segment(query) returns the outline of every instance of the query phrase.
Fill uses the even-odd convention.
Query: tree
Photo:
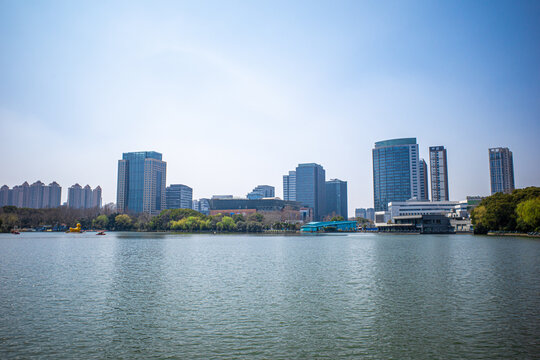
[[[231,217],[227,216],[224,216],[221,222],[223,225],[223,230],[229,231],[233,231],[237,228],[236,227],[234,220]]]
[[[116,230],[123,231],[129,230],[131,229],[132,221],[128,214],[120,214],[115,217]]]
[[[102,229],[106,229],[109,222],[109,220],[107,216],[105,215],[100,215],[92,221],[93,227],[93,228]]]
[[[540,231],[540,197],[532,199],[520,202],[516,208],[517,219],[518,229],[525,232],[534,231]]]

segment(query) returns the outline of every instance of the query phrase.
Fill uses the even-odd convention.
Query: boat
[[[78,222],[75,228],[70,227],[68,231],[66,232],[71,233],[80,233],[84,232],[81,228],[81,224],[79,223]]]
[[[105,235],[107,234],[103,231],[101,231],[96,234],[97,235]]]
[[[11,230],[11,234],[18,235],[20,235],[20,232],[16,230]]]

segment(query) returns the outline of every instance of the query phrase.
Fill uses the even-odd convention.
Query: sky
[[[276,196],[282,196],[282,176],[300,163],[315,162],[325,167],[327,179],[338,178],[348,182],[349,215],[358,207],[373,207],[372,149],[376,141],[416,136],[421,156],[427,159],[429,146],[443,145],[447,148],[450,200],[462,200],[468,195],[490,195],[488,152],[489,147],[508,147],[513,152],[516,187],[540,186],[540,2],[536,1],[56,1],[0,1],[0,185],[57,181],[63,188],[62,202],[67,200],[67,188],[75,183],[103,187],[103,203],[116,202],[117,162],[125,151],[159,151],[167,163],[167,183],[191,185],[194,199],[219,194],[244,196],[260,183],[276,186]]]

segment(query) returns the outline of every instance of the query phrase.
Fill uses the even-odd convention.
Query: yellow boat
[[[70,227],[68,232],[71,233],[80,233],[84,231],[81,228],[81,224],[79,223],[78,222],[75,228]]]

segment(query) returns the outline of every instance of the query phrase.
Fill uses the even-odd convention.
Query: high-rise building
[[[69,188],[68,189],[68,207],[76,209],[86,209],[98,207],[101,207],[101,195],[102,191],[100,186],[98,186],[93,190],[88,184],[83,188],[78,184],[76,184]]]
[[[26,182],[19,186],[14,186],[12,190],[5,184],[0,190],[0,206],[12,205],[17,207],[42,208],[52,208],[60,206],[61,188],[55,181],[47,186],[39,180],[30,185]]]
[[[92,208],[93,206],[93,195],[91,187],[87,184],[83,189],[84,202],[82,207],[85,208]]]
[[[85,199],[83,190],[81,186],[77,183],[72,186],[68,188],[68,197],[67,204],[69,208],[77,209],[84,208],[84,201]]]
[[[283,194],[284,200],[289,201],[296,201],[296,171],[289,171],[288,175],[284,175],[283,178]]]
[[[325,188],[326,186],[325,193],[326,198],[325,200],[326,210],[325,212],[327,216],[342,216],[346,221],[348,218],[347,189],[347,182],[337,179],[333,179],[325,182]]]
[[[30,206],[30,189],[28,182],[25,181],[22,185],[14,186],[12,190],[12,201],[11,205],[21,208],[26,208]]]
[[[420,187],[420,196],[419,200],[421,200],[425,201],[429,200],[428,193],[428,174],[427,165],[424,159],[420,159],[419,162]]]
[[[513,158],[512,152],[507,148],[498,147],[500,148],[490,148],[489,150],[490,172],[491,194],[494,194],[498,192],[511,193],[515,188],[514,181]]]
[[[416,138],[402,138],[376,142],[372,151],[373,159],[374,204],[375,211],[386,211],[388,208],[388,203],[394,201],[404,201],[413,198],[420,198],[420,187],[419,154]]]
[[[166,188],[166,203],[167,209],[176,209],[180,208],[187,209],[192,209],[192,193],[193,191],[191,187],[181,184],[172,184]]]
[[[140,213],[144,212],[153,215],[157,215],[162,210],[166,208],[166,162],[162,161],[162,154],[154,151],[136,152],[123,153],[122,160],[118,160],[117,205],[117,211],[121,212]]]
[[[38,180],[30,186],[29,191],[30,189],[30,201],[28,205],[29,209],[30,208],[38,209],[43,207],[43,200],[44,184],[40,181]]]
[[[5,206],[12,205],[12,191],[7,185],[3,185],[0,189],[0,207]]]
[[[61,202],[61,191],[62,189],[60,185],[54,181],[47,186],[48,190],[48,207],[51,208],[55,208],[60,206]]]
[[[429,148],[430,156],[430,163],[431,197],[432,201],[449,201],[448,171],[447,164],[447,150],[442,146],[434,146]]]
[[[304,164],[299,164],[296,170],[296,201],[300,202],[301,205],[309,207],[313,209],[313,221],[320,221],[323,219],[325,210],[325,194],[326,190],[325,181],[325,171],[322,166],[314,163],[306,163]]]
[[[98,185],[92,192],[92,198],[91,207],[94,208],[101,208],[102,206],[102,190],[100,186]]]
[[[275,189],[273,186],[265,185],[259,185],[253,189],[252,192],[248,193],[247,196],[248,199],[258,199],[275,197]]]

